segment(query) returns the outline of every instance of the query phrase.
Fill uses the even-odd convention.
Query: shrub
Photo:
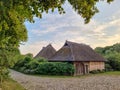
[[[108,71],[113,71],[112,66],[111,68],[110,64],[105,64],[105,70]]]
[[[106,64],[109,64],[113,70],[115,70],[120,71],[120,53],[114,52],[106,55],[106,60],[107,58]]]
[[[25,65],[30,69],[34,69],[38,67],[39,63],[38,61],[33,60],[27,64]]]
[[[49,60],[44,59],[46,58],[40,57],[39,58],[35,58],[36,61],[41,62],[47,62]]]
[[[107,64],[109,64],[110,67],[108,67],[114,70],[120,71],[120,61],[114,60],[109,60],[108,59]]]
[[[46,62],[44,63],[40,63],[36,70],[37,75],[38,74],[47,75],[73,75],[74,73],[74,66],[72,64],[59,62]]]
[[[34,74],[49,75],[73,75],[75,70],[74,71],[74,66],[72,64],[64,62],[47,62],[47,60],[43,58],[36,58],[38,59],[34,58],[34,60],[32,56],[28,54],[29,55],[27,55],[23,58],[18,61],[13,68],[18,71],[28,74]]]
[[[14,67],[15,70],[28,74],[34,74],[49,75],[73,75],[75,70],[74,71],[74,67],[73,65],[69,63],[59,62],[48,62],[44,59],[38,59],[40,60],[34,59],[32,58],[27,56],[27,57],[24,58],[24,59],[17,62]]]
[[[23,71],[26,70],[26,67],[22,67],[18,70],[21,72],[25,72]]]

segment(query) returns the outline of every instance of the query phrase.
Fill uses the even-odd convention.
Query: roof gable
[[[100,55],[93,50],[90,46],[83,44],[76,43],[74,42],[66,41],[63,47],[59,50],[57,50],[59,51],[55,53],[51,59],[50,57],[50,61],[105,61],[105,59]]]
[[[69,46],[63,46],[60,50],[53,55],[52,58],[48,59],[51,61],[51,60],[58,61],[72,61],[73,60],[71,51]]]
[[[42,57],[48,59],[52,57],[52,54],[53,56],[56,52],[56,51],[50,43],[48,46],[47,44],[47,46],[42,48],[42,50],[34,57],[37,58]]]

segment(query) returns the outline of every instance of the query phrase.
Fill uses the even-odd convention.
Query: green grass
[[[15,81],[11,79],[8,79],[4,81],[2,85],[2,90],[27,90],[25,89],[19,84]]]
[[[100,73],[100,75],[120,75],[120,71],[107,71],[109,72]]]

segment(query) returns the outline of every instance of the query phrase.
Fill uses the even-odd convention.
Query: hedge
[[[14,69],[23,73],[28,74],[33,74],[48,75],[73,75],[75,70],[73,65],[71,63],[63,62],[40,62],[36,60],[33,60],[29,58],[25,58],[25,59],[20,61],[17,63],[16,64],[14,67]]]

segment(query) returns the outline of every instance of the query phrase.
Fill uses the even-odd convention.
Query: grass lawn
[[[3,89],[2,90],[27,90],[23,88],[20,84],[17,83],[17,82],[11,79],[8,79],[3,82],[2,86],[3,86]],[[1,89],[0,89],[1,90]]]
[[[102,75],[120,75],[120,71],[108,71],[110,72],[100,73]]]

